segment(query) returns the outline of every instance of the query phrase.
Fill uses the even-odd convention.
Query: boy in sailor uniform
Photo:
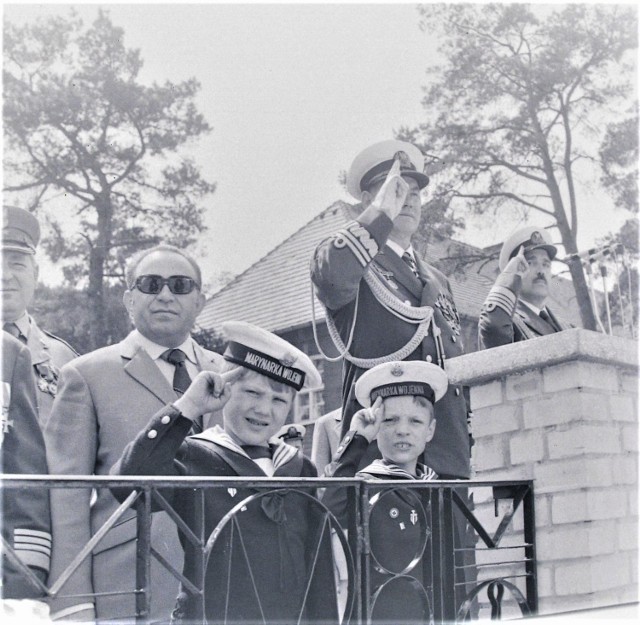
[[[302,453],[275,436],[284,423],[297,391],[305,385],[318,386],[321,382],[319,373],[306,355],[282,339],[260,328],[241,322],[229,322],[222,327],[229,341],[224,357],[229,367],[222,374],[204,370],[194,380],[183,396],[157,413],[123,453],[111,473],[126,475],[141,475],[317,477],[316,468]],[[205,491],[204,500],[205,535],[209,536],[224,516],[235,506],[235,520],[226,524],[214,542],[206,570],[204,588],[204,615],[208,623],[271,623],[280,625],[299,622],[333,622],[337,620],[331,568],[328,530],[317,524],[309,499],[296,492],[279,493],[256,498],[243,506],[240,502],[260,491],[249,488],[213,488]],[[190,528],[197,528],[197,491],[178,488],[162,491]],[[198,598],[183,587],[173,614],[175,621],[202,622]],[[216,425],[197,435],[188,436],[193,420],[203,414],[223,409],[223,428]],[[182,534],[181,539],[185,554],[184,576],[190,580],[197,580],[197,560],[194,546]],[[319,562],[311,563],[319,543],[321,548]],[[118,492],[116,496],[121,499],[128,493]]]
[[[333,477],[362,477],[369,480],[413,480],[430,481],[438,478],[434,470],[420,462],[425,446],[434,436],[436,425],[433,405],[446,394],[448,382],[446,373],[436,365],[418,361],[395,361],[378,365],[363,374],[356,383],[355,394],[360,404],[366,407],[354,415],[351,429],[341,442],[329,470]],[[428,533],[424,511],[417,491],[388,490],[377,492],[370,500],[371,591],[372,597],[372,621],[378,623],[420,623],[429,621],[429,608],[422,591],[423,577],[422,555]],[[327,489],[323,501],[341,521],[346,522],[348,489]],[[382,457],[358,471],[358,466],[370,443],[376,439]]]

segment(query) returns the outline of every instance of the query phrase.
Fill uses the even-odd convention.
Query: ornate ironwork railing
[[[369,481],[358,479],[111,477],[39,476],[3,475],[2,487],[7,489],[52,488],[115,488],[129,493],[87,544],[81,545],[65,570],[45,586],[19,559],[11,547],[3,538],[3,553],[27,580],[46,597],[63,597],[66,582],[119,521],[134,510],[137,518],[136,586],[119,594],[135,596],[135,621],[147,623],[150,612],[150,562],[155,558],[182,584],[182,592],[191,599],[196,621],[205,622],[208,566],[219,572],[232,560],[216,563],[216,547],[224,543],[224,554],[235,548],[251,570],[251,554],[246,551],[242,513],[249,507],[268,504],[270,499],[295,496],[306,504],[318,523],[317,541],[309,551],[308,575],[300,607],[300,620],[305,612],[321,550],[328,546],[322,536],[332,535],[331,559],[334,569],[338,609],[343,623],[362,624],[384,621],[403,608],[426,623],[452,623],[480,618],[515,618],[537,613],[534,495],[532,481],[441,481],[427,482]],[[156,550],[151,540],[152,513],[162,509],[177,526],[195,558],[189,578]],[[251,494],[231,508],[210,532],[205,531],[205,500],[218,490],[250,489]],[[189,525],[163,495],[169,488],[193,491],[194,512]],[[346,511],[340,521],[315,493],[340,488],[346,497]],[[260,604],[260,590],[254,582],[255,600]],[[224,622],[224,615],[218,615],[216,621]]]

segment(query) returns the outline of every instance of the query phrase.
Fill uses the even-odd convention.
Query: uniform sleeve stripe
[[[354,244],[349,236],[347,236],[342,230],[340,233],[342,236],[345,245],[347,245],[354,255],[360,264],[364,267],[366,267],[368,263],[362,254]]]
[[[516,302],[516,296],[511,290],[498,286],[493,286],[486,298],[485,305],[492,304],[499,307],[504,310],[507,314],[512,315]]]
[[[14,540],[16,544],[29,544],[40,545],[46,547],[50,549],[52,544],[51,540],[44,539],[35,537],[23,537],[15,536]]]
[[[50,547],[40,545],[31,543],[21,542],[16,541],[14,548],[16,551],[21,550],[37,551],[46,555],[50,555],[51,551]]]
[[[50,564],[50,556],[35,551],[20,549],[16,549],[16,553],[20,559],[25,565],[39,568],[48,572]]]
[[[342,231],[343,236],[344,236],[353,243],[353,244],[359,251],[368,263],[373,259],[369,252],[360,240],[357,235],[350,230],[346,229]]]
[[[25,529],[16,528],[14,531],[14,536],[23,535],[29,535],[46,539],[51,541],[51,533],[37,530],[33,529]]]

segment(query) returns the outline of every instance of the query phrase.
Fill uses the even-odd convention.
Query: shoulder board
[[[47,336],[63,344],[71,350],[76,356],[80,355],[70,344],[63,339],[41,328],[40,327],[40,331]]]

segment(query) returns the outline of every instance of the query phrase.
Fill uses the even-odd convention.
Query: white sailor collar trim
[[[199,434],[190,436],[189,438],[211,442],[241,455],[253,461],[243,449],[225,432],[223,428],[216,424]],[[287,463],[295,457],[299,450],[279,439],[271,438],[268,445],[276,447],[271,458],[275,469]]]

